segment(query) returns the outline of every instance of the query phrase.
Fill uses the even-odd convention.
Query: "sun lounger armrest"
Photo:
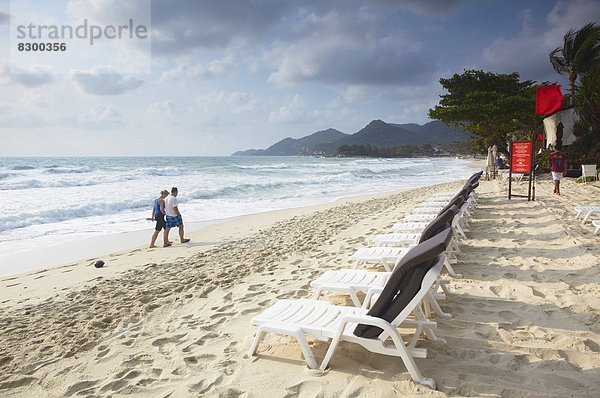
[[[384,331],[378,337],[387,336],[397,336],[398,332],[394,326],[384,319],[368,315],[364,315],[352,314],[352,315],[344,315],[340,321],[340,330],[343,331],[348,323],[353,323],[378,327]]]
[[[383,291],[383,287],[371,287],[373,288],[369,288],[367,292],[364,300],[361,308],[370,309],[374,297],[376,296],[378,297],[381,293]]]

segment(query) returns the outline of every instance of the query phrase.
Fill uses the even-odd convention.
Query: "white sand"
[[[297,344],[289,337],[271,336],[260,346],[258,357],[244,358],[255,331],[250,318],[280,298],[310,296],[309,281],[327,269],[342,267],[356,248],[367,245],[374,234],[384,232],[413,207],[436,192],[459,188],[461,182],[330,205],[249,216],[208,227],[192,235],[192,244],[163,249],[134,249],[106,257],[107,268],[95,269],[87,261],[45,271],[0,278],[0,396],[134,396],[297,397],[484,396],[596,396],[600,377],[600,280],[598,236],[592,235],[593,228],[574,219],[573,204],[600,203],[599,184],[578,185],[566,180],[561,198],[551,194],[551,181],[540,181],[535,203],[521,198],[507,201],[503,185],[495,181],[481,183],[481,204],[477,211],[457,269],[465,278],[451,282],[452,295],[441,305],[455,316],[450,320],[439,320],[438,334],[449,342],[420,342],[430,352],[427,359],[416,360],[423,374],[437,380],[439,392],[414,384],[399,359],[373,354],[352,344],[341,344],[325,373],[307,369]],[[319,361],[328,344],[317,342],[312,345]]]

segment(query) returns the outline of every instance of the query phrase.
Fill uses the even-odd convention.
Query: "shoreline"
[[[217,247],[249,237],[278,222],[349,204],[354,204],[401,194],[427,188],[427,187],[384,193],[347,197],[323,204],[254,213],[206,223],[191,223],[192,225],[205,224],[195,229],[186,230],[186,236],[192,240],[185,244],[178,243],[177,231],[171,231],[171,239],[174,245],[167,248],[159,247],[151,249],[147,247],[150,239],[151,230],[137,231],[90,238],[74,243],[68,243],[54,247],[49,254],[47,248],[41,248],[30,254],[30,262],[44,261],[44,265],[25,271],[0,275],[0,303],[5,303],[14,298],[15,290],[5,288],[16,287],[14,280],[19,280],[23,287],[18,293],[18,299],[25,300],[32,298],[42,299],[52,296],[58,291],[92,281],[97,278],[114,278],[128,271],[138,269],[149,263],[170,263],[178,260],[191,258],[200,251],[209,251]],[[79,259],[47,265],[48,261],[52,261],[52,254],[63,255],[62,250],[67,249]],[[128,239],[125,244],[123,238],[135,236],[144,245],[132,245]],[[102,259],[106,264],[100,269],[94,269],[94,261]],[[97,255],[88,254],[90,243],[94,245]],[[127,246],[120,250],[114,250],[113,244]],[[4,263],[11,260],[6,256],[0,259]],[[454,182],[439,184],[445,186],[458,184]],[[10,257],[21,257],[23,252]],[[69,274],[69,278],[64,279],[64,274]],[[84,269],[83,273],[73,272]]]
[[[29,250],[21,251],[6,255],[0,255],[0,264],[9,264],[0,268],[0,279],[17,275],[46,270],[50,268],[67,266],[86,261],[91,262],[104,257],[109,257],[136,249],[141,250],[146,250],[155,224],[148,222],[148,229],[123,232],[71,239],[65,242]],[[301,214],[319,209],[333,206],[350,201],[359,201],[420,188],[407,188],[401,190],[370,194],[344,197],[319,204],[264,211],[221,219],[192,222],[186,224],[185,234],[192,239],[192,246],[197,238],[202,236],[201,231],[214,225],[232,222],[235,223],[237,219],[242,219],[242,224],[244,218],[264,215],[270,219],[270,213],[277,214],[297,211]],[[177,245],[178,237],[177,231],[173,230],[170,235],[171,240]],[[476,161],[468,165],[476,169],[480,166]],[[157,241],[159,245],[162,238],[162,231]],[[158,246],[155,250],[164,248]],[[185,207],[184,209],[184,222],[185,220]]]

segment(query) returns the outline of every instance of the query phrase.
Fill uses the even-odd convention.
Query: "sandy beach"
[[[50,269],[0,278],[0,396],[13,397],[129,396],[140,397],[392,397],[420,396],[535,397],[597,397],[600,374],[600,235],[593,235],[594,227],[575,219],[574,205],[600,204],[600,183],[580,185],[567,178],[561,188],[563,196],[552,195],[552,183],[546,176],[538,181],[536,202],[521,198],[507,199],[505,182],[481,181],[478,203],[456,268],[465,278],[450,281],[451,294],[441,304],[453,319],[438,319],[438,333],[447,343],[422,340],[419,345],[428,348],[428,358],[416,360],[423,374],[437,380],[438,391],[413,383],[400,359],[373,354],[353,344],[341,344],[325,372],[307,369],[297,343],[289,337],[270,335],[259,347],[259,356],[246,356],[255,330],[250,319],[280,298],[299,298],[311,296],[310,281],[325,270],[345,267],[355,249],[368,245],[375,234],[384,233],[414,207],[437,192],[459,189],[465,181],[388,194],[350,199],[333,204],[251,215],[208,226],[191,234],[191,244],[155,249],[136,248],[101,257],[108,265],[100,270],[91,266],[96,257]],[[328,344],[315,341],[312,347],[320,361]],[[347,303],[346,297],[330,296],[331,302]],[[525,183],[517,183],[515,189],[525,191]]]

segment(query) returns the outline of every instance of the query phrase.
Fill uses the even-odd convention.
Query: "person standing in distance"
[[[159,197],[154,200],[151,220],[156,222],[155,230],[152,236],[151,241],[149,248],[156,248],[155,243],[160,232],[162,230],[165,228],[165,199],[169,193],[167,190],[162,190]]]
[[[177,200],[178,190],[175,186],[171,189],[171,193],[165,200],[166,223],[164,235],[164,247],[172,246],[168,239],[169,232],[171,228],[175,227],[179,227],[179,235],[181,243],[186,243],[190,241],[190,239],[184,238],[184,227],[181,214],[178,208],[178,202]]]
[[[560,181],[566,172],[567,168],[567,159],[565,155],[561,152],[562,145],[557,142],[554,152],[551,153],[548,160],[550,164],[552,176],[554,181],[554,194],[560,195]]]

